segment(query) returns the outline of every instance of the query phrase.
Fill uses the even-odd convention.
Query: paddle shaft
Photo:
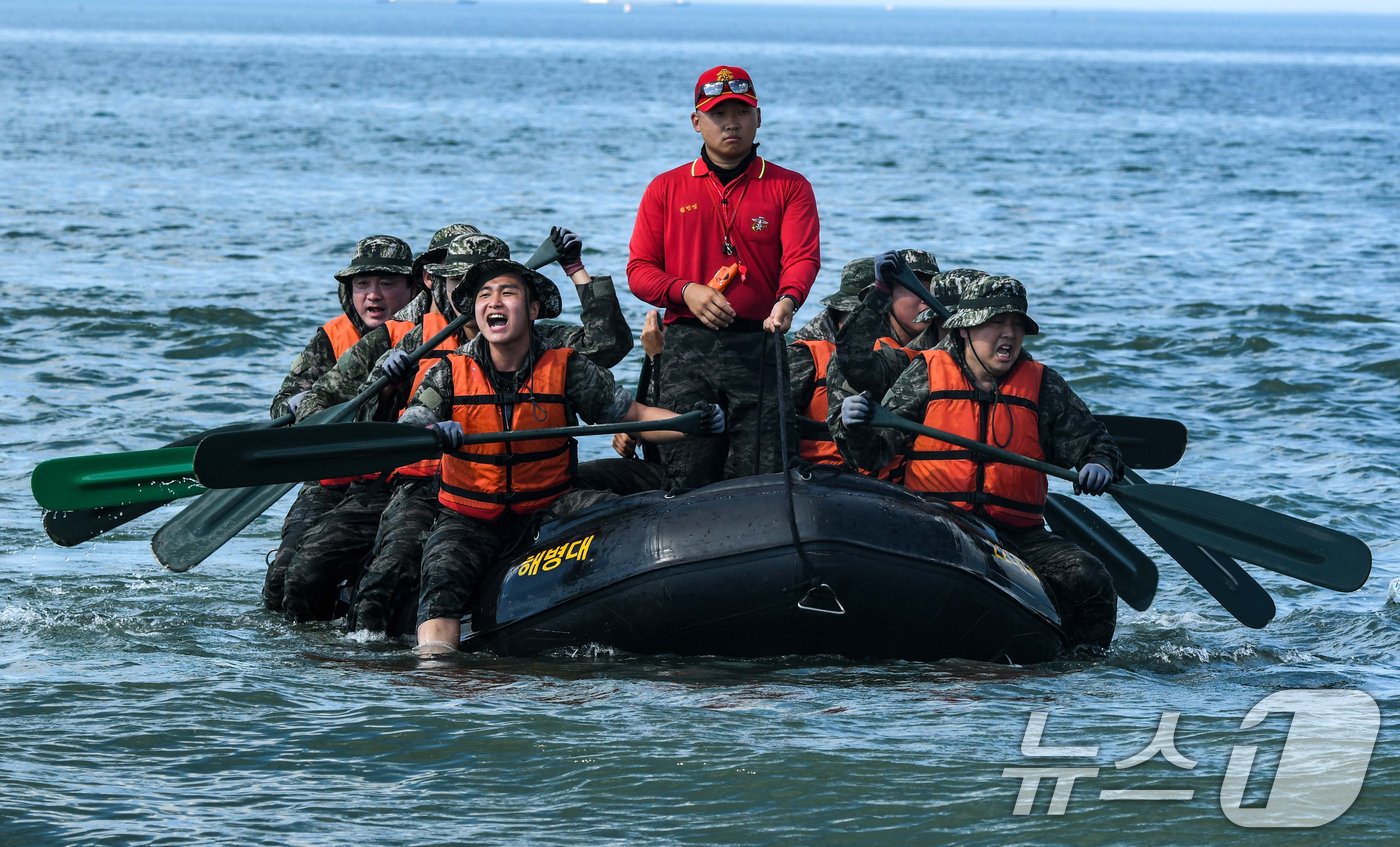
[[[436,429],[384,422],[366,422],[303,427],[272,432],[236,433],[207,440],[201,444],[193,464],[200,481],[211,489],[238,489],[333,476],[353,476],[384,471],[415,461],[436,457],[444,452],[442,437]],[[665,419],[467,434],[461,446],[481,444],[672,430],[693,435],[701,430],[705,413],[698,410]]]
[[[1372,556],[1366,544],[1355,537],[1241,501],[1182,486],[1110,484],[1107,489],[1121,505],[1128,500],[1137,508],[1129,513],[1136,521],[1145,510],[1153,527],[1161,527],[1199,547],[1244,560],[1336,591],[1350,591],[1360,587],[1370,575]],[[877,404],[870,424],[890,427],[943,440],[1005,463],[1027,467],[1064,480],[1077,481],[1077,475],[1072,471],[987,444],[909,421]]]

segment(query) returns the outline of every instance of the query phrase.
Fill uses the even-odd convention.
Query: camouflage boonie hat
[[[335,279],[342,284],[349,283],[355,275],[379,273],[411,275],[413,271],[413,254],[410,246],[404,240],[391,236],[377,235],[362,239],[357,243],[350,265],[335,275]]]
[[[933,255],[923,250],[909,248],[897,250],[911,270],[926,277],[933,277],[940,273],[936,259]]]
[[[464,235],[479,234],[480,230],[476,227],[466,223],[459,223],[449,225],[438,230],[431,237],[428,248],[414,259],[413,268],[413,275],[417,278],[421,277],[421,271],[427,263],[441,263],[445,256],[450,242],[456,238]]]
[[[962,297],[957,310],[945,323],[945,328],[969,328],[978,326],[1002,314],[1010,313],[1019,314],[1025,319],[1027,336],[1039,334],[1039,326],[1027,313],[1027,298],[1024,286],[1016,279],[1005,276],[987,276],[970,283],[962,289]]]
[[[488,259],[508,259],[510,254],[509,247],[500,239],[491,235],[479,233],[456,236],[449,242],[439,263],[429,263],[425,267],[433,276],[462,276],[477,264]]]
[[[958,308],[962,292],[970,283],[990,276],[986,272],[969,268],[958,268],[945,272],[940,272],[932,279],[931,292],[936,299],[952,313]],[[917,320],[921,322],[933,321],[937,316],[931,308],[920,313]]]
[[[853,311],[860,302],[860,292],[874,282],[873,257],[866,257],[850,261],[842,269],[838,292],[823,299],[823,305],[845,312]]]
[[[533,300],[541,304],[538,320],[557,317],[562,312],[562,300],[559,290],[553,281],[527,266],[506,258],[487,258],[472,265],[465,273],[465,278],[454,293],[454,305],[460,313],[471,313],[471,301],[475,299],[476,293],[484,283],[504,273],[514,273],[520,276],[531,290]]]

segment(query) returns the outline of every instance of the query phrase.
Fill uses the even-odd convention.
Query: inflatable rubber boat
[[[596,644],[635,653],[751,657],[812,655],[928,661],[953,658],[1022,664],[1052,659],[1066,649],[1059,616],[1043,584],[1021,560],[998,544],[994,531],[981,522],[940,502],[924,500],[901,487],[856,475],[820,470],[742,478],[675,495],[649,491],[605,503],[544,525],[528,547],[514,551],[483,584],[462,647],[521,657]]]

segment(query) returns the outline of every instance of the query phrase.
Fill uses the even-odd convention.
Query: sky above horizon
[[[1298,13],[1400,14],[1400,0],[761,0],[772,4],[862,6],[881,7],[892,5],[896,8],[931,7],[964,8],[1023,8],[1071,10],[1138,11]],[[748,0],[689,0],[696,3],[740,3]],[[637,0],[644,4],[650,0]]]

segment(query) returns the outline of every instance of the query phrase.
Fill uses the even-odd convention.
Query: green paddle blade
[[[1048,495],[1045,514],[1051,529],[1056,533],[1074,542],[1103,562],[1113,580],[1115,591],[1135,610],[1144,611],[1150,608],[1158,586],[1159,572],[1153,560],[1129,541],[1103,518],[1083,504],[1067,496],[1053,493]]]
[[[1153,523],[1202,547],[1329,589],[1346,592],[1360,588],[1371,573],[1372,553],[1366,544],[1353,536],[1233,499],[1185,487],[1147,484],[1111,487],[1111,491],[1130,514],[1146,515]]]
[[[43,525],[50,539],[60,546],[71,547],[96,537],[116,527],[140,517],[173,501],[165,500],[126,506],[111,506],[98,508],[55,511],[46,510],[43,517]],[[166,444],[164,448],[195,446],[206,437],[217,434],[255,429],[274,428],[292,423],[294,417],[289,413],[278,418],[269,420],[226,425],[201,432]]]
[[[36,500],[44,508],[54,510],[76,510],[161,502],[198,493],[204,490],[194,477],[192,462],[195,448],[183,447],[55,459],[44,462],[36,467],[31,479],[31,487]]]
[[[1130,467],[1140,469],[1163,469],[1172,467],[1182,458],[1187,444],[1188,435],[1185,426],[1178,421],[1170,419],[1117,415],[1096,415],[1097,419],[1103,423],[1121,451],[1124,463]]]

